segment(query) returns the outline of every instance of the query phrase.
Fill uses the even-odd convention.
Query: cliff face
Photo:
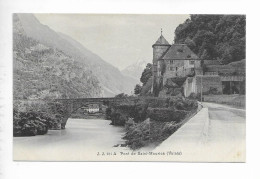
[[[101,88],[98,80],[93,74],[88,66],[83,66],[80,62],[76,61],[73,57],[69,56],[62,51],[42,43],[26,35],[25,31],[18,16],[14,15],[13,24],[13,72],[14,94],[14,99],[31,99],[38,98],[42,99],[51,98],[62,98],[97,97],[101,96]]]
[[[93,76],[96,76],[98,81],[101,88],[102,96],[114,96],[120,93],[129,93],[133,90],[137,80],[135,80],[122,74],[118,69],[106,62],[97,55],[91,52],[78,42],[66,35],[58,33],[51,29],[47,26],[42,24],[35,18],[33,14],[15,14],[13,18],[18,20],[14,23],[20,26],[14,32],[23,33],[28,37],[38,41],[41,44],[63,53],[63,55],[68,56],[72,59],[77,63],[82,64],[79,66],[84,66],[84,68],[88,68],[91,72]]]

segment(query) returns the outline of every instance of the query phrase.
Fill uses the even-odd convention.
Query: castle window
[[[194,60],[191,60],[189,61],[190,65],[194,65]]]
[[[176,67],[176,72],[178,69],[178,67]]]
[[[170,67],[169,70],[172,71],[173,71],[173,67]]]
[[[170,64],[173,64],[173,60],[170,60]]]

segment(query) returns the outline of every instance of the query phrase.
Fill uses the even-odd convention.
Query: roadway
[[[246,113],[244,109],[238,109],[230,107],[224,105],[209,103],[204,103],[204,106],[208,107],[210,123],[209,124],[208,142],[228,141],[241,140],[245,138],[245,124],[246,122],[245,117]]]
[[[246,127],[246,113],[245,109],[239,109],[220,104],[208,103],[204,102],[203,105],[208,108],[209,116],[209,122],[208,133],[206,143],[207,148],[212,152],[211,157],[219,161],[245,161],[245,149]]]
[[[246,127],[245,110],[233,108],[225,105],[209,103],[203,103],[204,108],[196,115],[193,117],[179,129],[154,150],[157,151],[178,151],[182,152],[182,156],[167,156],[168,158],[164,160],[172,161],[182,161],[209,162],[245,162],[245,145]]]

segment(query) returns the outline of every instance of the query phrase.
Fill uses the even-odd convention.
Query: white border
[[[259,139],[259,126],[260,117],[258,116],[259,106],[259,84],[258,76],[260,64],[259,53],[259,18],[257,1],[243,0],[178,0],[162,0],[158,1],[152,0],[114,0],[110,1],[102,0],[89,1],[79,0],[0,0],[0,66],[6,67],[0,69],[1,80],[0,89],[1,100],[0,105],[0,129],[1,135],[0,178],[10,178],[14,179],[25,178],[41,179],[52,178],[85,178],[89,177],[94,178],[165,178],[207,178],[216,179],[229,178],[242,179],[259,178],[259,152],[260,152],[258,143]],[[53,13],[117,13],[170,14],[212,14],[216,13],[221,14],[247,14],[247,162],[238,164],[226,163],[216,164],[201,163],[175,163],[119,162],[112,163],[110,162],[76,162],[72,163],[62,162],[58,163],[54,162],[13,162],[12,159],[12,18],[12,13],[16,12]]]

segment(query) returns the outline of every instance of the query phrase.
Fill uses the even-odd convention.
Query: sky
[[[152,46],[160,36],[162,27],[163,32],[162,33],[169,43],[172,44],[174,37],[174,32],[177,26],[185,21],[190,15],[138,15],[106,14],[35,14],[36,18],[43,24],[58,32],[68,35],[79,42],[88,49],[98,55],[104,60],[121,70],[134,63],[137,61],[143,60],[147,62],[152,62]]]

